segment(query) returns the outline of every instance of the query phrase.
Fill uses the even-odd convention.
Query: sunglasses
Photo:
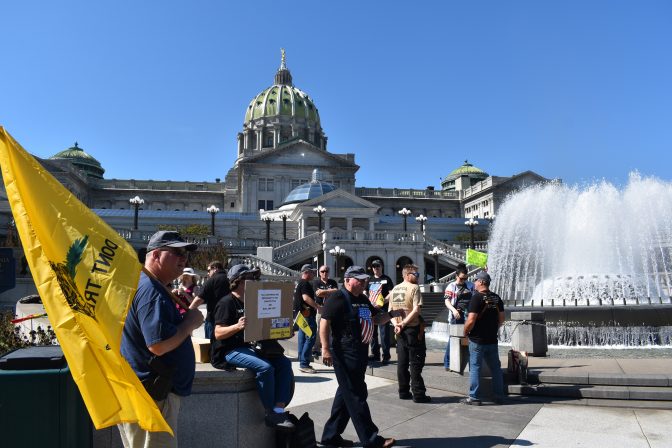
[[[186,249],[182,248],[176,248],[168,247],[170,248],[161,249],[161,251],[169,252],[174,255],[181,258],[187,258],[188,256],[188,252]]]
[[[331,272],[327,269],[325,270],[321,270],[318,272],[323,273],[327,273]]]
[[[419,277],[419,272],[412,272],[408,274],[411,275],[412,275],[416,277]]]

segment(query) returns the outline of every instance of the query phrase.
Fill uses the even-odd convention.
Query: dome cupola
[[[481,181],[489,177],[489,174],[465,160],[464,164],[454,170],[445,178],[441,182],[442,190],[452,191],[465,189],[476,183]]]
[[[73,164],[77,169],[85,173],[89,177],[99,179],[103,179],[103,175],[105,171],[102,167],[99,161],[79,147],[77,142],[75,142],[74,146],[60,152],[49,158],[52,160],[67,160]]]
[[[243,156],[252,151],[276,148],[286,142],[301,139],[314,145],[319,148],[326,150],[326,137],[322,131],[318,109],[308,94],[293,85],[292,75],[286,65],[286,54],[282,48],[281,64],[274,77],[274,84],[262,91],[253,98],[246,109],[243,130],[239,135],[239,156]]]

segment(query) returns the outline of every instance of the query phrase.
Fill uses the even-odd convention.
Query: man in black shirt
[[[324,306],[324,300],[330,295],[338,290],[338,285],[334,279],[329,278],[330,269],[327,265],[321,265],[318,271],[318,276],[312,283],[315,294],[315,301],[320,306]],[[313,359],[319,358],[321,349],[321,343],[318,335],[312,350]],[[316,316],[317,329],[317,333],[319,336],[319,325],[321,316],[318,312]]]
[[[213,315],[215,326],[212,342],[212,365],[217,368],[225,368],[229,365],[249,369],[255,373],[258,391],[266,412],[265,425],[281,430],[293,430],[294,426],[284,409],[290,398],[292,374],[290,360],[283,355],[264,358],[253,350],[250,344],[244,341],[244,330],[246,326],[246,319],[244,311],[245,285],[246,280],[255,280],[259,278],[260,273],[258,269],[253,269],[243,264],[239,264],[232,267],[228,274],[232,291],[217,303]]]
[[[370,301],[375,304],[376,302],[385,301],[381,308],[384,312],[388,310],[388,295],[394,286],[394,284],[390,277],[384,274],[382,264],[380,260],[374,260],[371,264],[373,274],[369,279],[369,283],[368,292]],[[390,336],[391,332],[389,323],[375,326],[374,331],[373,338],[371,342],[371,354],[368,360],[375,361],[381,361],[381,348],[382,350],[382,365],[388,365],[390,358]],[[380,334],[380,344],[378,337]]]
[[[222,262],[218,261],[211,261],[208,266],[208,278],[205,283],[200,294],[195,298],[190,305],[190,309],[197,309],[202,303],[206,302],[207,312],[204,326],[205,338],[212,339],[214,327],[213,320],[213,313],[216,305],[220,299],[230,293],[230,287],[228,278]]]
[[[504,395],[503,378],[498,351],[498,329],[504,322],[505,316],[503,303],[500,297],[489,290],[491,278],[485,271],[481,271],[475,276],[474,286],[477,292],[473,293],[469,306],[467,320],[464,327],[464,335],[469,337],[470,368],[470,388],[468,397],[459,401],[464,404],[480,406],[481,402],[480,393],[480,371],[483,360],[487,363],[492,373],[492,380],[494,399],[495,403],[502,404]]]
[[[338,384],[330,416],[325,424],[321,444],[329,446],[353,446],[353,442],[342,438],[341,434],[351,420],[362,445],[366,447],[392,447],[396,440],[392,438],[385,439],[379,435],[377,426],[373,423],[366,399],[368,394],[365,378],[367,363],[368,346],[372,337],[374,325],[389,322],[391,314],[374,307],[363,293],[365,289],[368,276],[363,268],[358,266],[351,266],[345,271],[343,288],[326,299],[322,315],[320,333],[323,363],[328,366],[333,365]],[[393,312],[395,316],[403,317],[405,313],[401,310]]]
[[[301,269],[301,278],[295,287],[293,306],[295,315],[301,312],[313,333],[309,338],[302,330],[298,330],[298,348],[299,370],[305,373],[316,373],[315,369],[310,365],[312,358],[312,349],[315,343],[317,333],[316,314],[321,311],[321,306],[315,302],[315,293],[311,282],[314,278],[315,269],[310,264],[304,264]]]

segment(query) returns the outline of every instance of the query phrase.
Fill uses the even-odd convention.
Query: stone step
[[[529,369],[528,374],[528,382],[545,384],[549,383],[560,384],[589,385],[633,386],[640,386],[665,387],[672,386],[672,376],[663,374],[632,374],[576,372],[578,373],[559,373]]]
[[[544,383],[536,385],[524,385],[514,384],[508,385],[508,392],[512,395],[536,395],[557,397],[576,398],[608,399],[619,400],[638,400],[669,401],[672,407],[672,387],[643,386],[624,386],[594,385],[559,383]]]

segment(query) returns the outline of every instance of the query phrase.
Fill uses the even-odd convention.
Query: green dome
[[[246,111],[245,119],[245,123],[261,118],[266,118],[278,116],[284,116],[304,119],[308,122],[315,122],[318,126],[320,121],[318,111],[312,99],[304,92],[294,86],[288,85],[274,84],[257,95],[250,103]]]
[[[64,159],[70,161],[75,167],[84,172],[87,176],[99,179],[103,179],[104,170],[99,161],[79,147],[77,142],[75,142],[74,146],[60,152],[49,158],[52,160],[59,159]]]
[[[291,73],[286,66],[284,48],[282,54],[281,66],[276,73],[275,77],[274,84],[261,92],[251,101],[246,110],[245,119],[245,123],[262,118],[267,118],[283,116],[288,118],[304,120],[307,124],[310,123],[315,124],[319,128],[320,123],[318,110],[313,101],[305,92],[293,86]]]
[[[447,190],[452,190],[455,186],[455,180],[466,175],[472,180],[472,184],[485,179],[490,176],[489,174],[465,160],[464,164],[451,172],[441,183],[442,189]]]

